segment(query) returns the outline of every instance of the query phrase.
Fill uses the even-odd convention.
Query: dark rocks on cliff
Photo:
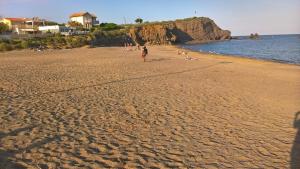
[[[219,40],[223,40],[230,39],[231,35],[230,31],[223,30],[216,25],[214,21],[208,18],[202,17],[194,17],[196,18],[191,18],[180,20],[164,22],[152,23],[141,25],[133,26],[129,31],[129,35],[135,43],[142,44],[148,43],[149,44],[154,44],[161,45],[165,44],[186,43],[196,43],[212,41]]]

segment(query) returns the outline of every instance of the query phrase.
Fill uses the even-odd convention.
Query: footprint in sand
[[[129,102],[125,102],[125,106],[124,106],[126,113],[127,113],[133,118],[137,118],[138,114],[139,114],[135,107],[130,103]]]

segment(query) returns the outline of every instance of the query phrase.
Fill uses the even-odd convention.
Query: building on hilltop
[[[97,16],[93,14],[91,14],[88,12],[78,12],[80,13],[75,13],[71,15],[70,16],[70,21],[77,22],[83,25],[83,27],[89,29],[93,27],[95,25],[99,24],[99,21],[95,20],[97,19]]]
[[[38,27],[40,26],[44,26],[45,24],[45,20],[40,19],[36,17],[32,18],[4,18],[0,19],[0,23],[1,22],[7,25],[8,25],[10,31],[14,33],[21,34],[32,34],[38,32]]]

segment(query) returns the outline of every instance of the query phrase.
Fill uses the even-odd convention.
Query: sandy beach
[[[83,48],[68,50],[52,50],[41,52],[35,52],[27,50],[0,53],[0,168],[40,168],[44,169],[69,168],[87,169],[110,168],[255,168],[289,168],[292,160],[294,168],[300,167],[300,126],[294,122],[295,114],[300,111],[300,66],[233,57],[229,57],[189,52],[189,56],[196,60],[185,60],[183,56],[177,54],[177,48],[172,46],[163,46],[159,47],[149,47],[148,61],[144,64],[139,51],[126,51],[122,48]]]

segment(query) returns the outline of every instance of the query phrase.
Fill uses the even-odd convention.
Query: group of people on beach
[[[146,62],[146,58],[148,54],[148,50],[146,46],[147,45],[142,46],[139,44],[136,45],[135,48],[134,48],[132,43],[127,43],[127,42],[124,44],[125,50],[130,51],[136,50],[141,51],[141,56],[144,62]],[[185,60],[198,60],[198,59],[190,57],[188,51],[184,50],[179,50],[178,49],[177,54],[180,55],[184,56]]]
[[[139,44],[137,44],[135,50],[137,50],[141,51],[141,55],[144,62],[146,62],[146,57],[148,54],[148,50],[145,44],[142,48]],[[132,51],[133,49],[133,44],[131,43],[126,43],[124,44],[125,50]]]

